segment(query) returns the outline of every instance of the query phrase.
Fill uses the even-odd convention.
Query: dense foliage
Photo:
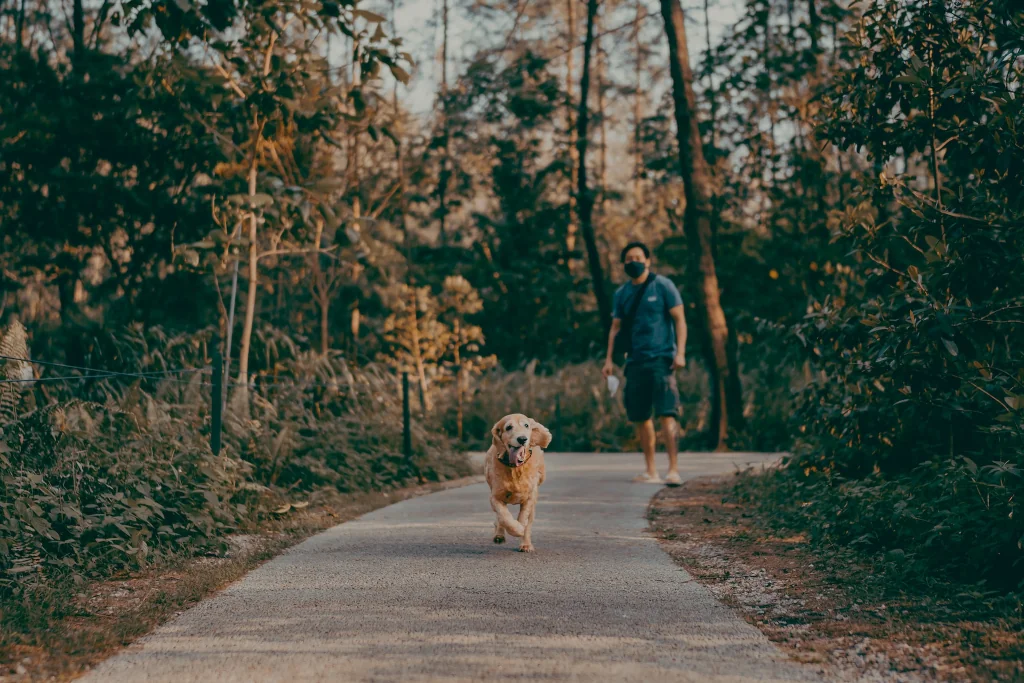
[[[227,357],[230,391],[224,456],[208,450],[209,374],[174,381],[128,378],[53,383],[59,366],[31,365],[33,385],[0,384],[0,566],[6,591],[54,573],[97,576],[176,548],[208,550],[274,507],[318,488],[353,492],[462,473],[448,438],[480,445],[498,415],[522,409],[553,428],[556,449],[633,448],[619,399],[609,399],[594,361],[605,344],[598,302],[621,279],[617,251],[632,238],[655,246],[655,270],[681,285],[690,329],[682,422],[695,448],[711,425],[692,244],[683,238],[684,197],[663,26],[644,0],[601,0],[592,50],[582,56],[584,3],[442,2],[437,92],[429,114],[410,112],[431,69],[396,33],[415,6],[348,1],[53,3],[28,0],[3,6],[0,24],[0,310],[27,326],[24,354],[35,360],[125,372],[206,367],[215,331]],[[1019,501],[1022,493],[1024,157],[1021,87],[1024,15],[1012,0],[736,1],[737,19],[713,36],[715,6],[690,14],[690,42],[712,198],[713,254],[728,330],[728,357],[742,381],[744,427],[728,434],[732,448],[795,451],[788,467],[760,481],[765,512],[823,542],[907,558],[902,565],[1019,590],[1024,560]],[[587,195],[579,196],[580,62],[590,74]],[[400,378],[412,378],[416,459],[400,458]],[[0,370],[14,379],[27,368],[8,360]],[[582,225],[581,200],[592,202],[592,225]]]
[[[209,448],[209,377],[137,379],[131,382],[98,379],[87,391],[103,401],[70,399],[27,410],[4,424],[0,453],[0,569],[0,596],[70,578],[100,577],[155,561],[166,552],[178,557],[223,549],[227,535],[254,528],[261,519],[285,512],[289,504],[304,505],[310,493],[326,488],[344,493],[388,490],[414,482],[446,480],[470,473],[469,465],[443,434],[427,433],[417,424],[413,432],[414,458],[403,455],[400,405],[386,395],[394,392],[394,376],[373,367],[350,370],[344,363],[301,356],[281,358],[278,369],[279,388],[267,389],[256,397],[252,420],[228,419],[223,453],[215,457]],[[155,339],[165,351],[175,347],[155,329],[146,334],[118,336],[122,354],[139,362]],[[180,340],[187,351],[179,355],[201,361],[204,337]]]
[[[994,588],[1024,588],[1024,526],[1019,509],[1024,487],[1024,418],[1018,398],[1024,388],[1022,255],[1024,248],[1024,110],[1021,103],[1023,15],[1005,6],[966,2],[954,8],[931,2],[882,2],[867,7],[848,32],[850,63],[822,93],[819,135],[842,149],[858,149],[867,160],[851,173],[851,189],[828,216],[833,239],[843,257],[836,262],[833,286],[812,301],[808,316],[793,331],[811,352],[814,379],[802,397],[794,422],[799,431],[799,451],[790,468],[785,495],[803,505],[793,511],[820,539],[873,551],[905,551],[921,569],[938,566],[965,580],[987,579]]]

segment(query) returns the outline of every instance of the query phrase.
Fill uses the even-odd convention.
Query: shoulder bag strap
[[[630,310],[627,315],[627,319],[623,321],[623,327],[631,326],[645,294],[647,288],[656,277],[654,273],[649,273],[647,278],[636,294]]]

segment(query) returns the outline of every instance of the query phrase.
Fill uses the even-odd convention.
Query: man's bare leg
[[[647,475],[653,478],[657,478],[657,472],[654,459],[656,439],[654,424],[652,418],[636,425],[638,439],[644,454]]]
[[[678,437],[677,422],[675,416],[662,416],[660,419],[661,423],[662,433],[668,455],[669,465],[666,482],[671,484],[680,482],[678,470]]]

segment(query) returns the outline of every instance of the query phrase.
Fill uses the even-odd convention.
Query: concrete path
[[[818,671],[791,663],[755,629],[718,603],[646,535],[645,510],[656,487],[629,483],[642,461],[639,455],[550,454],[534,532],[535,554],[516,553],[517,538],[502,546],[491,543],[493,518],[483,483],[446,491],[387,507],[313,537],[190,610],[94,670],[84,681],[239,681],[579,681],[820,681]],[[728,472],[741,463],[767,461],[767,455],[684,455],[683,477]]]

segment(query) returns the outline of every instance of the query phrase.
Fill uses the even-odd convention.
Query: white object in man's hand
[[[613,374],[607,376],[607,383],[609,392],[611,397],[614,397],[620,384],[619,378]]]

